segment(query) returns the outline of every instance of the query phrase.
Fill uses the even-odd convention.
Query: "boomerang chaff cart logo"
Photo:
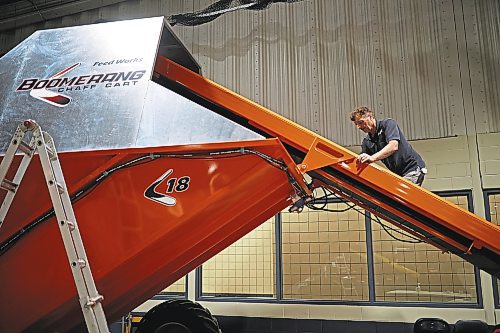
[[[110,88],[131,86],[135,86],[144,75],[147,70],[138,70],[123,72],[98,73],[90,75],[82,75],[71,77],[62,77],[82,64],[76,63],[46,79],[34,78],[24,79],[15,92],[24,92],[29,91],[30,96],[37,99],[57,107],[65,107],[71,103],[72,98],[62,93],[68,92],[89,91],[95,89],[99,83],[105,88]]]
[[[46,88],[54,88],[61,84],[61,77],[80,65],[80,63],[77,63],[61,71],[49,78],[45,80],[41,80],[33,79],[24,80],[22,84],[17,88],[17,91],[22,91],[27,90],[26,88],[30,87],[30,96],[50,104],[54,106],[60,107],[64,107],[70,103],[72,99],[71,97],[48,90]]]

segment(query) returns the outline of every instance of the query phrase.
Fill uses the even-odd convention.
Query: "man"
[[[357,160],[362,163],[372,163],[381,160],[389,170],[409,180],[418,185],[421,185],[427,172],[424,161],[421,157],[412,147],[407,141],[395,120],[389,118],[378,120],[375,118],[373,112],[366,106],[356,108],[350,115],[350,118],[354,123],[356,127],[367,134],[362,143],[362,151]]]

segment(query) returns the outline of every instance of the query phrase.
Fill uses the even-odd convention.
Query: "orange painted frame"
[[[165,77],[180,84],[197,95],[202,97],[248,120],[250,124],[275,137],[306,154],[306,158],[298,168],[302,171],[328,165],[356,180],[375,189],[384,195],[420,213],[438,223],[472,240],[470,246],[481,250],[483,246],[500,255],[500,228],[487,221],[392,173],[374,164],[366,165],[357,164],[355,159],[357,155],[346,149],[239,95],[163,57],[159,57],[155,65],[156,75]],[[431,228],[422,224],[423,229],[453,244],[453,240],[448,239]],[[412,220],[410,217],[381,202],[379,204],[405,219]],[[322,173],[326,178],[333,178],[326,173]]]

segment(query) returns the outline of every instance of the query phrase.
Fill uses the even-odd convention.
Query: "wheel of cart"
[[[169,300],[154,307],[149,311],[145,315],[140,322],[138,327],[136,333],[221,333],[217,320],[212,315],[209,310],[198,303],[187,300]]]

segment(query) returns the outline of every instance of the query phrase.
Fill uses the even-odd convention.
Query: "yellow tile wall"
[[[500,133],[492,133],[488,134],[479,134],[478,139],[480,166],[484,188],[500,188]]]
[[[344,212],[323,212],[313,211],[306,208],[301,214],[282,212],[283,263],[283,295],[284,299],[331,300],[368,300],[367,262],[365,236],[364,215],[352,210]],[[346,204],[329,204],[327,208],[335,210],[346,208]]]
[[[274,218],[272,218],[205,263],[202,265],[202,295],[231,295],[264,296],[273,297],[275,294],[275,245]]]
[[[162,289],[162,293],[169,293],[182,294],[186,292],[186,277],[182,277],[182,278],[172,284],[163,290]]]
[[[387,231],[406,242],[394,240],[379,224],[372,222],[375,283],[376,300],[383,301],[412,302],[444,302],[477,303],[477,298],[474,267],[457,256],[447,253],[443,253],[432,246],[424,243],[405,243],[415,241],[391,230]],[[467,196],[453,196],[446,199],[466,209],[468,208]],[[387,223],[379,221],[385,225],[394,229],[401,230]]]
[[[426,162],[428,173],[424,182],[423,186],[429,190],[436,191],[456,190],[471,189],[473,185],[472,180],[471,151],[478,150],[482,184],[483,188],[500,188],[500,133],[477,134],[477,147],[470,147],[469,143],[466,136],[412,141],[411,144]],[[358,146],[348,147],[348,149],[359,153],[360,150]]]

